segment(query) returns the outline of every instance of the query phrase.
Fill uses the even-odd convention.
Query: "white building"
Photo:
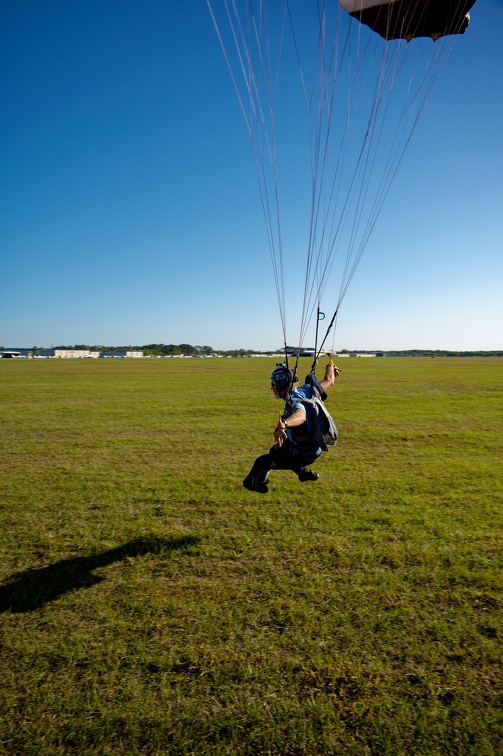
[[[135,350],[113,350],[115,351],[104,352],[100,352],[99,355],[102,358],[143,358],[143,352]]]
[[[89,350],[67,349],[45,349],[41,348],[34,351],[34,356],[37,357],[60,358],[83,358],[99,354]]]
[[[66,359],[85,358],[112,357],[143,357],[143,351],[137,351],[121,350],[106,352],[102,352],[85,349],[36,349],[34,353],[34,357],[40,357]]]

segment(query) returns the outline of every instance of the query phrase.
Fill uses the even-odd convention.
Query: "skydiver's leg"
[[[290,470],[296,474],[301,482],[318,480],[319,476],[318,473],[308,469],[308,466],[314,463],[318,457],[299,455],[296,449],[286,442],[282,447],[273,447],[270,451],[270,455],[273,459],[272,469]]]
[[[269,477],[269,473],[272,467],[272,459],[270,454],[265,454],[256,459],[252,468],[249,473],[243,481],[243,486],[249,490],[261,493],[267,493],[268,489],[267,485]]]
[[[290,470],[296,474],[301,482],[318,479],[319,475],[306,467],[312,464],[316,461],[317,457],[312,457],[300,456],[295,448],[287,441],[286,441],[281,448],[276,445],[271,448],[268,454],[262,455],[256,459],[252,468],[249,473],[243,481],[243,486],[249,490],[261,493],[268,493],[268,486],[269,474],[271,470]]]
[[[299,459],[298,455],[294,455],[286,443],[285,444],[281,447],[274,447],[271,449],[269,454],[272,459],[271,469],[284,470],[291,470],[295,472],[302,467],[302,463]]]
[[[307,466],[303,466],[297,473],[298,477],[301,482],[314,481],[318,480],[320,476],[316,471],[310,470]],[[311,464],[313,463],[308,463]]]

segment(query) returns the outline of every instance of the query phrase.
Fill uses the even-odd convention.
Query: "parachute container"
[[[398,39],[405,39],[409,41],[417,37],[430,37],[435,40],[443,36],[464,33],[469,23],[469,10],[474,4],[475,0],[384,0],[339,0],[341,7],[351,15],[387,40]]]

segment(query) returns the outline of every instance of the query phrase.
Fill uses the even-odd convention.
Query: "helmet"
[[[287,368],[284,363],[279,363],[276,367],[271,373],[270,378],[275,383],[277,392],[281,392],[285,388],[291,385],[294,381],[294,373],[291,369]]]

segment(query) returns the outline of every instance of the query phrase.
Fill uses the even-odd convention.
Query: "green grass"
[[[343,371],[327,403],[339,426],[340,443],[317,463],[320,482],[300,484],[290,472],[273,472],[268,496],[249,493],[240,484],[256,456],[269,448],[279,408],[269,391],[270,360],[172,360],[0,361],[2,497],[0,539],[1,707],[0,754],[177,754],[311,756],[449,754],[490,756],[503,753],[502,678],[502,425],[503,359],[341,359]]]

